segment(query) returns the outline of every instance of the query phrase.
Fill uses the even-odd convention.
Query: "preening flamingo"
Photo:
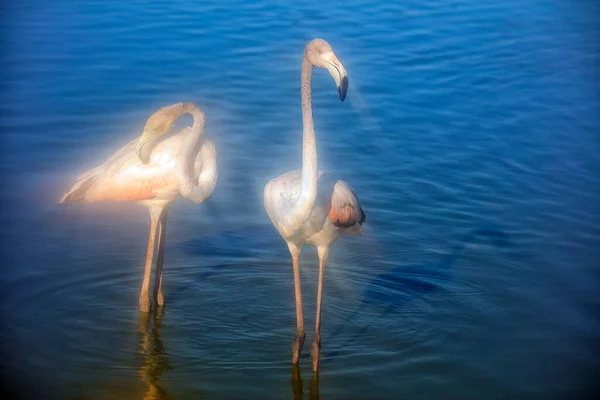
[[[202,137],[204,125],[204,114],[195,103],[181,102],[160,109],[148,118],[141,136],[124,146],[103,164],[80,175],[71,189],[61,198],[60,202],[95,201],[109,200],[134,202],[148,208],[150,213],[151,224],[143,282],[139,299],[140,310],[147,313],[150,309],[149,285],[157,236],[158,238],[154,292],[154,297],[159,306],[164,305],[164,296],[162,292],[162,272],[168,207],[171,202],[181,196],[198,203],[204,202],[213,195],[218,177],[214,143]],[[191,114],[194,119],[193,126],[186,128],[175,134],[166,136],[180,116],[185,114]]]
[[[330,247],[342,234],[353,233],[360,234],[361,226],[365,219],[365,215],[356,196],[347,183],[332,177],[317,168],[316,141],[312,113],[311,88],[311,78],[313,66],[327,69],[335,81],[342,102],[345,98],[348,86],[348,81],[345,69],[334,53],[330,45],[325,40],[315,39],[305,47],[301,70],[301,90],[303,129],[302,169],[286,173],[268,182],[264,189],[264,205],[267,213],[278,232],[286,240],[293,262],[297,324],[297,333],[292,346],[293,353],[292,362],[297,365],[305,337],[302,308],[299,262],[300,251],[303,244],[311,244],[317,247],[319,260],[319,272],[315,334],[311,349],[314,371],[318,371],[321,342],[320,335],[321,309],[324,271]]]

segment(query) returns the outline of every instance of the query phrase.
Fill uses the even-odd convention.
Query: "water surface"
[[[599,371],[600,153],[598,79],[600,14],[594,1],[469,2],[465,1],[343,2],[195,2],[137,1],[41,2],[12,2],[6,11],[2,114],[2,302],[2,380],[28,398],[87,399],[132,398],[237,398],[408,399],[593,398]],[[216,142],[221,176],[215,197],[201,206],[180,199],[171,206],[164,275],[166,308],[158,314],[140,316],[137,307],[149,226],[147,210],[131,204],[55,204],[81,171],[95,166],[141,132],[145,120],[156,108],[178,101],[195,101],[207,112],[206,133]],[[311,378],[309,348],[313,332],[317,279],[316,251],[306,247],[303,253],[302,276],[307,343],[298,372],[290,364],[295,315],[291,261],[285,244],[268,221],[261,199],[264,182],[300,165],[300,62],[303,45],[315,36],[328,39],[348,71],[351,85],[345,103],[340,103],[331,78],[323,70],[314,73],[313,93],[320,168],[342,175],[358,194],[368,218],[361,236],[343,238],[332,250],[325,279],[321,371],[318,381]]]

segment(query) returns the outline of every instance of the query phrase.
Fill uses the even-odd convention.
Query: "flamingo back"
[[[175,135],[160,142],[153,151],[148,164],[143,164],[135,154],[136,139],[128,143],[101,165],[85,172],[79,176],[70,190],[61,198],[60,202],[93,201],[111,200],[116,201],[139,201],[159,199],[172,200],[179,196],[179,191],[175,176],[175,159],[181,143],[182,135]]]

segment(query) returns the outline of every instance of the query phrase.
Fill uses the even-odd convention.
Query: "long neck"
[[[298,227],[308,219],[316,200],[318,172],[316,142],[312,112],[311,85],[311,78],[313,66],[305,57],[303,57],[301,73],[301,89],[303,132],[302,160],[301,183],[301,193],[296,203],[286,216],[286,221],[290,229],[294,229]]]
[[[312,111],[311,84],[311,78],[313,66],[304,56],[302,64],[301,91],[302,108],[303,130],[302,165],[302,195],[308,199],[313,198],[309,208],[311,208],[316,198],[317,184],[317,156],[316,141]]]
[[[185,134],[176,158],[175,175],[182,196],[192,201],[199,203],[204,201],[212,195],[216,187],[217,175],[216,157],[212,143],[208,146],[203,146],[199,149],[200,142],[204,127],[204,114],[192,103],[184,103],[184,107],[181,115],[186,114],[191,114],[194,118],[193,126],[184,130],[181,134]],[[199,151],[201,156],[202,166],[199,175],[195,172],[195,164]]]

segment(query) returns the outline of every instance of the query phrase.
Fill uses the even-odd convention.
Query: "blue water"
[[[25,398],[80,399],[149,398],[496,399],[593,399],[600,370],[600,83],[600,14],[597,1],[405,1],[401,2],[333,1],[199,2],[136,1],[40,2],[26,0],[5,5],[1,117],[2,234],[2,381],[4,390]],[[146,118],[158,107],[179,101],[196,101],[206,112],[206,134],[216,142],[221,177],[214,197],[202,206],[180,199],[171,206],[163,283],[167,304],[163,312],[145,318],[137,309],[149,223],[146,209],[132,204],[56,204],[80,172],[95,166],[140,133]],[[300,165],[300,61],[304,44],[316,36],[328,40],[348,71],[350,86],[346,102],[340,103],[332,80],[323,70],[314,72],[313,99],[320,168],[342,175],[358,195],[368,218],[361,236],[344,237],[332,250],[325,278],[320,376],[311,377],[309,347],[313,332],[317,277],[316,251],[307,247],[303,253],[302,276],[307,341],[298,371],[291,367],[291,345],[296,329],[291,261],[285,244],[271,225],[261,203],[264,182]]]

